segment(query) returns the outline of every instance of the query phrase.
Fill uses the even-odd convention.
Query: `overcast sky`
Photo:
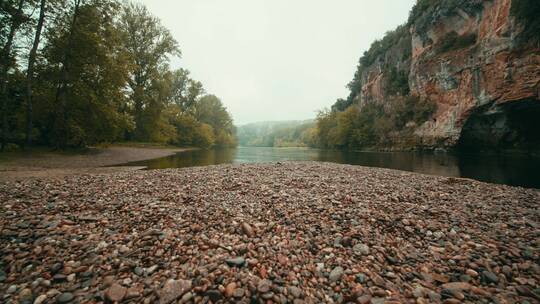
[[[314,118],[318,110],[330,106],[338,97],[347,97],[348,91],[344,86],[352,79],[359,58],[374,40],[381,38],[384,33],[405,22],[415,0],[207,0],[139,0],[147,5],[151,12],[160,18],[164,26],[168,28],[179,43],[183,54],[182,58],[173,62],[173,67],[181,67],[189,69],[193,78],[202,82],[207,92],[219,96],[233,116],[236,125],[252,122],[274,120],[300,120]]]

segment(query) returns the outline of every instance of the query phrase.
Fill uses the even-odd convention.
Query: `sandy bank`
[[[164,157],[186,150],[186,148],[155,148],[133,147],[109,147],[107,148],[95,148],[83,154],[73,154],[49,152],[27,153],[10,153],[6,155],[0,155],[0,181],[16,180],[20,179],[29,178],[63,177],[64,176],[78,174],[107,173],[140,169],[140,167],[112,167],[124,163]]]

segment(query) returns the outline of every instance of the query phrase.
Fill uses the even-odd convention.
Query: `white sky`
[[[380,39],[386,31],[391,30],[405,22],[415,0],[165,0],[138,0],[147,5],[152,13],[160,18],[164,26],[168,28],[179,43],[183,54],[181,59],[173,61],[173,67],[183,67],[189,69],[193,78],[202,82],[208,92],[219,96],[233,116],[236,125],[259,121],[280,120],[300,120],[314,118],[317,111],[333,104],[338,97],[347,97],[348,91],[344,86],[352,79],[359,58],[375,39]]]

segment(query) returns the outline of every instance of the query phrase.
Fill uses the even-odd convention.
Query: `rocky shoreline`
[[[177,169],[121,172],[103,175],[78,175],[52,179],[34,179],[0,184],[0,302],[5,303],[323,303],[462,303],[538,303],[540,299],[540,192],[536,190],[489,184],[463,179],[440,177],[384,169],[311,162],[215,166]]]

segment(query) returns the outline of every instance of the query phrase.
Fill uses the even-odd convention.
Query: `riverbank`
[[[271,299],[278,303],[336,303],[354,301],[358,303],[439,302],[539,302],[540,216],[539,212],[540,192],[536,190],[489,184],[466,179],[431,176],[392,170],[325,163],[300,162],[276,164],[229,165],[175,169],[121,172],[104,175],[78,175],[57,179],[31,179],[20,182],[0,184],[1,236],[0,292],[5,302],[18,298],[64,303],[93,301],[163,303],[192,303],[210,299],[214,302],[248,302],[252,299]]]
[[[44,150],[40,150],[25,152],[8,152],[0,154],[0,181],[10,181],[28,178],[63,177],[68,175],[81,174],[111,173],[114,172],[140,169],[140,167],[113,167],[116,165],[132,162],[158,158],[173,155],[176,153],[188,150],[191,148],[181,148],[143,145],[135,146],[131,145],[123,145],[104,147],[90,148],[84,151],[76,152],[55,152]]]

